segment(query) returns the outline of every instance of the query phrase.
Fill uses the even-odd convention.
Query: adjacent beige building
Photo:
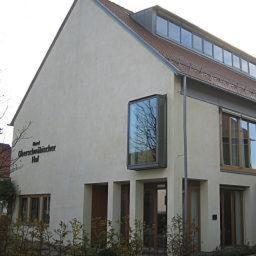
[[[196,224],[200,229],[195,235],[196,246],[203,251],[210,251],[221,245],[225,246],[245,244],[256,244],[256,225],[254,219],[256,209],[256,59],[182,19],[157,6],[142,11],[135,14],[107,0],[79,0],[74,3],[29,88],[12,122],[15,134],[30,121],[29,138],[20,142],[12,154],[21,156],[11,177],[19,187],[20,197],[16,205],[15,216],[25,221],[42,220],[54,229],[60,220],[67,221],[75,217],[82,221],[95,240],[95,230],[91,224],[93,219],[99,217],[111,220],[116,229],[127,236],[128,221],[132,227],[136,218],[150,227],[144,231],[144,247],[164,247],[165,242],[164,233],[172,217],[183,213],[184,177],[184,163],[187,159],[188,185],[188,217],[190,222]],[[187,131],[187,140],[184,141],[184,126]],[[184,110],[185,95],[187,100],[187,106]],[[183,146],[187,145],[187,155]],[[187,89],[184,97],[184,85]],[[184,113],[187,117],[184,124]],[[120,225],[122,219],[127,220]]]

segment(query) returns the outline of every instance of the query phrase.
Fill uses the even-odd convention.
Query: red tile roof
[[[0,179],[3,178],[8,178],[10,175],[11,157],[11,149],[10,145],[6,144],[0,143]]]
[[[256,101],[256,80],[250,78],[232,70],[208,58],[195,53],[183,47],[152,34],[132,19],[131,16],[132,12],[114,3],[107,0],[99,0],[106,9],[119,19],[124,24],[130,28],[135,33],[148,44],[154,48],[158,53],[179,70],[180,74],[184,74],[193,79],[195,79],[211,85],[218,88],[234,93],[251,100]]]

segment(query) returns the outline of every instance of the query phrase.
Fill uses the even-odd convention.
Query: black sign
[[[33,142],[32,146],[34,147],[37,146],[37,148],[31,148],[31,149],[26,151],[20,150],[18,153],[18,157],[20,158],[26,156],[32,156],[32,163],[40,162],[39,161],[39,154],[44,153],[52,152],[55,151],[56,147],[55,145],[41,146],[40,145],[40,141],[36,141],[38,142]],[[36,155],[38,156],[35,156]]]

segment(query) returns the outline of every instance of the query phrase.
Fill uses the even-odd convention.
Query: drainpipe
[[[184,74],[183,81],[183,128],[184,148],[184,235],[185,241],[187,240],[188,230],[188,173],[187,154],[187,78]]]

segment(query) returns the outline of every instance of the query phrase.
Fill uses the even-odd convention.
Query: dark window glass
[[[39,219],[39,204],[40,206],[39,202],[40,202],[39,198],[33,198],[32,196],[31,201],[30,216],[30,218],[32,222],[40,220]]]
[[[238,56],[234,55],[233,56],[233,67],[240,69],[240,58]]]
[[[148,97],[140,100],[129,102],[129,113],[128,156],[128,168],[137,170],[131,167],[135,165],[139,165],[147,168],[151,168],[164,167],[166,160],[166,117],[166,97],[161,95],[155,95],[157,96]]]
[[[227,114],[223,113],[222,118],[222,134],[223,152],[223,160],[225,165],[230,165],[230,145],[229,128],[230,124],[229,123],[229,116]]]
[[[210,41],[204,40],[204,52],[206,55],[213,56],[213,47],[212,43],[208,42]]]
[[[223,53],[222,48],[215,45],[214,46],[214,59],[219,60],[217,61],[223,62]]]
[[[231,52],[225,50],[223,51],[224,53],[224,63],[230,66],[232,66],[232,56]]]
[[[157,15],[156,24],[156,33],[162,36],[167,37],[167,20],[162,18],[158,16]]]
[[[238,118],[231,116],[227,114],[223,113],[222,118],[222,132],[223,152],[223,160],[225,165],[229,165],[238,166],[239,164],[239,125],[238,127],[239,122]]]
[[[247,74],[248,72],[248,62],[243,59],[241,59],[241,65],[242,71],[246,72]]]
[[[192,36],[191,32],[188,31],[182,28],[181,29],[181,44],[189,48],[193,47],[192,46]]]
[[[26,197],[21,197],[21,202],[20,213],[20,217],[22,222],[26,222],[27,221],[28,211],[28,198]]]
[[[249,65],[250,75],[254,77],[255,79],[256,77],[256,65],[255,65],[251,63],[249,63]]]
[[[50,216],[50,196],[44,196],[43,199],[42,219],[43,223],[48,224],[49,224]]]
[[[203,42],[201,37],[194,35],[193,36],[193,48],[198,51],[202,52],[203,48],[202,50],[203,46]]]
[[[231,156],[232,158],[231,165],[236,166],[240,165],[239,164],[239,128],[238,130],[239,126],[238,127],[239,122],[238,118],[234,117],[230,117],[231,125],[231,141],[232,145],[231,149],[232,153]]]
[[[170,22],[169,23],[169,38],[175,41],[180,43],[180,26],[177,25]]]
[[[241,121],[242,137],[242,142],[241,140],[242,146],[242,162],[244,167],[249,168],[249,152],[248,148],[249,144],[249,131],[248,122],[244,120]]]

